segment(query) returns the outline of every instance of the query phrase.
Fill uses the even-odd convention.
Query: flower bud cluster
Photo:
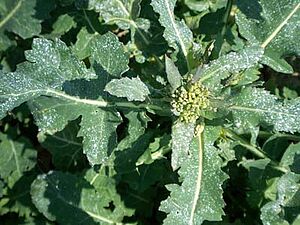
[[[193,122],[197,120],[202,114],[205,109],[209,109],[210,107],[210,99],[209,101],[210,94],[209,90],[205,87],[199,82],[195,82],[197,83],[188,83],[180,87],[176,90],[172,96],[173,100],[171,101],[171,105],[175,113],[179,114],[181,121],[186,122]]]

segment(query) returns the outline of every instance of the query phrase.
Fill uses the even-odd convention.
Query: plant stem
[[[279,133],[272,133],[264,131],[259,131],[259,132],[258,136],[264,138],[269,138],[274,135],[277,137],[284,138],[286,138],[293,141],[300,141],[300,136],[295,135],[291,134]]]
[[[242,138],[238,135],[232,131],[228,129],[226,129],[225,132],[226,136],[230,138],[239,142],[240,144],[241,145],[258,157],[261,158],[269,158],[264,152],[257,148],[251,145],[249,142]]]
[[[240,145],[244,147],[252,153],[258,157],[264,159],[270,159],[270,166],[275,169],[279,171],[285,173],[289,171],[285,168],[278,165],[278,162],[276,162],[271,159],[261,150],[251,145],[249,142],[242,138],[234,132],[228,129],[224,129],[225,133],[226,136],[234,140],[238,141]]]

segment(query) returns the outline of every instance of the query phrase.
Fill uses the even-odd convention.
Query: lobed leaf
[[[56,221],[61,224],[113,224],[120,223],[125,215],[130,216],[132,211],[126,209],[120,200],[112,180],[103,174],[96,174],[91,171],[87,171],[87,181],[70,174],[65,174],[61,172],[51,172],[47,174],[38,176],[31,186],[31,193],[33,202],[39,211],[44,214],[45,217],[52,221]],[[114,203],[115,209],[112,210],[108,208],[111,201]]]
[[[193,45],[193,36],[191,31],[186,25],[183,21],[177,21],[175,18],[174,12],[175,5],[177,0],[151,0],[151,4],[155,12],[159,13],[159,20],[162,26],[165,27],[164,36],[168,43],[170,47],[174,48],[178,52],[185,58],[186,63],[188,63],[188,56],[189,50]]]
[[[254,0],[256,1],[239,0],[237,4],[240,10],[237,16],[237,22],[241,34],[252,44],[261,45],[265,50],[265,54],[262,60],[263,63],[280,72],[291,73],[293,70],[282,58],[290,54],[295,54],[300,55],[300,22],[299,24],[300,16],[300,4],[298,0],[284,0],[280,1],[274,0]]]
[[[175,170],[185,163],[186,160],[185,160],[189,153],[190,145],[193,139],[194,135],[195,124],[193,123],[186,123],[178,121],[172,126],[172,152],[171,163],[173,170]]]
[[[0,133],[0,155],[1,153],[0,162],[0,174],[1,178],[7,181],[12,174],[15,180],[15,181],[24,175],[25,172],[31,170],[35,166],[36,162],[37,152],[31,145],[29,141],[25,138],[20,138],[14,141],[10,136]]]
[[[299,118],[300,112],[300,102],[298,98],[287,102],[283,104],[277,97],[262,89],[249,87],[243,89],[241,93],[231,99],[231,105],[228,109],[232,112],[234,123],[238,128],[242,128],[247,129],[251,127],[254,127],[260,124],[267,127],[272,127],[274,131],[295,132],[300,132],[300,122]]]
[[[119,77],[130,68],[128,67],[129,61],[129,55],[125,52],[123,44],[118,40],[117,36],[109,32],[101,36],[96,36],[91,47],[92,55],[92,63],[94,61],[98,63],[111,75],[115,77]]]
[[[219,135],[219,128],[205,127],[204,134],[200,134],[198,138],[194,138],[190,146],[189,152],[190,154],[185,159],[179,171],[179,175],[183,182],[180,187],[178,184],[167,185],[168,190],[171,191],[170,195],[166,200],[161,203],[160,210],[162,210],[168,214],[166,218],[163,223],[172,225],[178,223],[184,225],[202,224],[204,220],[215,221],[221,220],[221,218],[224,213],[222,209],[225,204],[222,198],[222,184],[227,177],[221,169],[222,165],[222,161],[217,150],[213,145],[216,139]]]
[[[280,178],[277,183],[277,200],[266,203],[261,209],[261,219],[264,225],[274,224],[279,224],[290,225],[288,215],[292,215],[290,214],[293,213],[293,209],[298,213],[300,209],[300,186],[299,188],[300,175],[292,173],[287,173]],[[294,217],[298,216],[296,214]],[[288,212],[291,211],[291,213]]]
[[[54,5],[55,5],[54,1],[43,2],[39,0],[4,0],[0,2],[0,50],[4,50],[10,46],[11,42],[6,35],[6,31],[12,32],[18,35],[24,39],[32,37],[39,34],[41,31],[41,20],[47,17],[50,10],[52,10]],[[41,4],[48,6],[46,7],[42,7]],[[36,14],[36,7],[38,11]]]
[[[232,52],[217,59],[206,65],[201,69],[199,73],[194,76],[194,80],[198,80],[202,82],[212,91],[216,91],[220,90],[220,81],[228,77],[232,74],[237,73],[250,67],[257,65],[261,58],[263,54],[263,49],[258,46],[250,46],[245,48],[239,52]]]

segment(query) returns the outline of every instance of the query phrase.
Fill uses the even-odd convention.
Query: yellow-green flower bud
[[[194,83],[190,83],[191,79],[187,83],[178,88],[172,95],[171,105],[176,114],[179,114],[180,120],[184,122],[193,122],[197,120],[202,114],[203,116],[203,111],[210,108],[210,101],[209,99],[211,95],[208,89],[199,82]]]

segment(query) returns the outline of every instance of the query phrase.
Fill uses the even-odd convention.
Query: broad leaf
[[[118,40],[117,36],[109,32],[104,35],[95,37],[93,44],[91,48],[92,54],[92,60],[96,61],[98,63],[111,75],[117,77],[119,77],[130,68],[128,67],[129,59],[129,55],[125,52],[123,44]]]
[[[116,136],[115,131],[116,127],[120,122],[119,114],[109,111],[104,110],[93,105],[77,103],[72,101],[59,99],[55,98],[41,97],[30,103],[32,112],[39,127],[42,133],[53,134],[63,129],[68,123],[68,121],[74,120],[81,116],[82,118],[78,135],[83,137],[83,150],[92,165],[99,164],[105,162],[116,144]]]
[[[237,73],[250,67],[257,65],[263,54],[263,49],[258,46],[250,46],[238,52],[233,52],[226,55],[222,56],[216,60],[212,61],[211,63],[206,65],[201,69],[200,68],[199,73],[194,76],[194,80],[198,80],[198,79],[202,82],[208,87],[210,91],[219,91],[221,87],[220,86],[220,81],[228,77],[232,74]]]
[[[30,188],[31,184],[36,177],[36,173],[32,171],[28,172],[24,172],[20,178],[17,174],[14,174],[9,177],[9,181],[8,186],[5,190],[4,196],[0,200],[0,215],[11,213],[17,213],[19,216],[28,218],[30,214],[36,213],[36,210],[31,200],[30,192]]]
[[[25,172],[31,170],[36,164],[37,151],[33,148],[28,140],[23,137],[16,140],[11,139],[11,137],[0,133],[0,155],[1,153],[0,162],[0,174],[1,178],[7,181],[12,174],[14,174],[15,182],[18,178],[22,177]]]
[[[43,147],[47,149],[51,153],[52,157],[52,161],[56,169],[63,170],[82,169],[85,165],[85,158],[83,154],[82,147],[83,149],[82,142],[82,138],[77,137],[77,134],[80,128],[78,125],[78,121],[71,121],[65,128],[65,129],[59,132],[52,135],[40,136],[39,139]]]
[[[288,101],[283,104],[277,97],[262,89],[248,87],[250,88],[244,88],[241,93],[237,96],[231,99],[231,104],[228,109],[232,112],[235,126],[237,127],[246,129],[257,126],[259,124],[268,127],[272,127],[274,131],[296,132],[300,132],[300,102],[298,98],[293,100]]]
[[[183,21],[179,21],[175,19],[174,11],[175,5],[177,0],[152,0],[151,4],[155,12],[159,13],[159,20],[162,26],[165,27],[164,36],[168,43],[170,47],[174,48],[178,52],[185,58],[186,64],[188,64],[188,58],[189,50],[193,45],[193,36],[190,30]]]
[[[131,29],[133,40],[137,33],[137,37],[141,39],[143,44],[149,45],[150,41],[149,37],[146,33],[150,26],[150,22],[146,19],[140,17],[141,5],[141,0],[109,0],[95,1],[77,0],[77,7],[82,8],[86,8],[90,10],[92,9],[100,13],[104,20],[108,24],[116,24],[120,28],[124,30]]]
[[[55,23],[53,24],[53,28],[52,35],[55,36],[59,37],[63,35],[73,28],[74,27],[76,27],[76,23],[72,17],[67,14],[65,14],[60,16],[59,16]]]
[[[286,150],[282,157],[281,162],[280,160],[280,165],[293,172],[298,173],[300,174],[300,166],[299,162],[300,158],[300,143],[296,143],[298,144],[291,144]]]
[[[103,174],[97,174],[90,171],[87,175],[88,181],[70,174],[66,174],[59,172],[51,172],[46,175],[41,175],[33,182],[31,190],[32,200],[39,211],[44,214],[45,217],[52,221],[57,221],[58,223],[67,225],[72,224],[116,224],[122,221],[124,215],[130,216],[133,212],[125,209],[116,191],[112,180]],[[113,210],[109,209],[109,203],[112,201],[115,207]]]
[[[47,17],[49,11],[53,9],[54,3],[53,1],[48,1],[46,2],[38,0],[4,0],[0,2],[0,50],[4,50],[9,47],[10,41],[7,37],[5,33],[7,31],[12,32],[18,35],[24,39],[32,37],[39,34],[41,31],[41,20]],[[48,6],[46,7],[42,7],[41,4]],[[36,14],[36,9],[40,11]]]
[[[281,72],[292,73],[292,68],[285,64],[288,64],[281,59],[290,54],[296,54],[300,55],[300,4],[298,0],[283,0],[279,1],[275,0],[257,0],[253,1],[243,0],[238,0],[238,6],[241,12],[237,15],[237,22],[241,33],[251,44],[258,44],[265,48],[265,55],[262,62],[276,70]]]
[[[167,187],[171,192],[167,200],[163,201],[159,208],[168,214],[166,219],[164,220],[164,224],[200,225],[204,220],[215,221],[221,220],[221,218],[224,213],[222,209],[225,204],[222,198],[222,184],[227,177],[221,169],[222,163],[218,150],[213,145],[216,139],[219,135],[219,129],[208,127],[204,130],[204,134],[199,134],[197,138],[194,138],[190,146],[189,153],[179,171],[179,175],[183,182],[180,187],[178,184],[167,185]]]
[[[28,60],[35,63],[25,63],[20,66],[16,72],[3,75],[3,79],[0,88],[0,102],[1,100],[0,112],[1,118],[7,112],[25,101],[32,100],[42,95],[51,96],[56,98],[41,97],[31,103],[31,108],[41,132],[51,134],[61,131],[67,124],[69,120],[74,120],[82,115],[82,119],[80,135],[84,135],[83,140],[84,144],[83,149],[92,165],[103,163],[106,159],[114,146],[115,140],[113,137],[113,132],[120,120],[118,114],[97,108],[107,106],[108,103],[102,100],[100,96],[103,91],[103,79],[101,78],[89,81],[83,79],[95,78],[95,74],[86,69],[84,65],[80,63],[68,48],[61,41],[53,42],[42,39],[35,39],[32,50],[25,53]],[[126,66],[127,67],[128,59],[122,50],[122,46],[113,34],[109,33],[101,37],[100,43],[112,44],[112,49],[108,48],[110,52],[104,59],[102,50],[107,49],[107,45],[100,46],[92,54],[94,59],[98,59],[100,64],[110,72],[116,75],[120,75]],[[121,61],[113,61],[118,63],[121,69],[112,68],[111,62],[114,52],[112,51],[120,51]],[[73,82],[67,82],[65,81],[78,79]],[[107,132],[105,128],[109,128],[111,132]],[[124,66],[122,70],[122,58]],[[93,137],[89,134],[96,134]],[[99,123],[94,123],[95,119]],[[93,63],[97,64],[98,60]]]
[[[141,81],[139,77],[135,78],[129,78],[125,77],[125,78],[111,80],[105,87],[105,91],[109,92],[110,94],[119,97],[125,97],[130,101],[145,101],[147,96],[150,94],[148,87]]]
[[[215,10],[219,8],[224,7],[226,3],[226,0],[204,0],[200,1],[194,0],[185,0],[185,2],[184,2],[191,10],[195,11],[202,12],[211,8],[211,9]]]
[[[32,50],[26,52],[26,57],[29,62],[27,62],[20,64],[16,72],[4,74],[0,72],[1,81],[0,88],[0,118],[3,118],[6,114],[6,112],[11,110],[24,102],[42,95],[46,95],[70,98],[61,92],[62,84],[67,80],[72,80],[82,78],[90,79],[95,77],[95,75],[88,71],[82,63],[78,61],[67,46],[62,41],[57,41],[53,42],[45,39],[35,39],[33,43]]]
[[[132,144],[142,135],[143,135],[147,127],[147,123],[152,120],[145,114],[147,113],[143,112],[139,112],[131,111],[127,113],[126,112],[125,117],[129,120],[128,125],[127,132],[127,136],[118,143],[117,149],[120,151],[130,148],[131,148]]]
[[[275,225],[290,225],[288,215],[292,215],[293,211],[298,213],[300,209],[300,188],[299,186],[300,176],[293,173],[287,173],[280,178],[277,183],[277,199],[266,204],[261,208],[261,219],[264,225],[274,224]],[[296,214],[294,217],[298,216]]]
[[[73,47],[73,51],[77,56],[79,59],[83,59],[89,57],[91,54],[91,46],[94,41],[97,40],[97,36],[99,36],[99,34],[97,33],[92,33],[94,34],[89,33],[85,27],[83,27],[80,31],[77,36],[77,40],[74,46]]]
[[[189,153],[190,145],[194,136],[194,132],[195,124],[193,123],[186,123],[178,121],[172,126],[172,155],[171,162],[173,170],[175,170],[185,163],[186,157],[187,157]]]

